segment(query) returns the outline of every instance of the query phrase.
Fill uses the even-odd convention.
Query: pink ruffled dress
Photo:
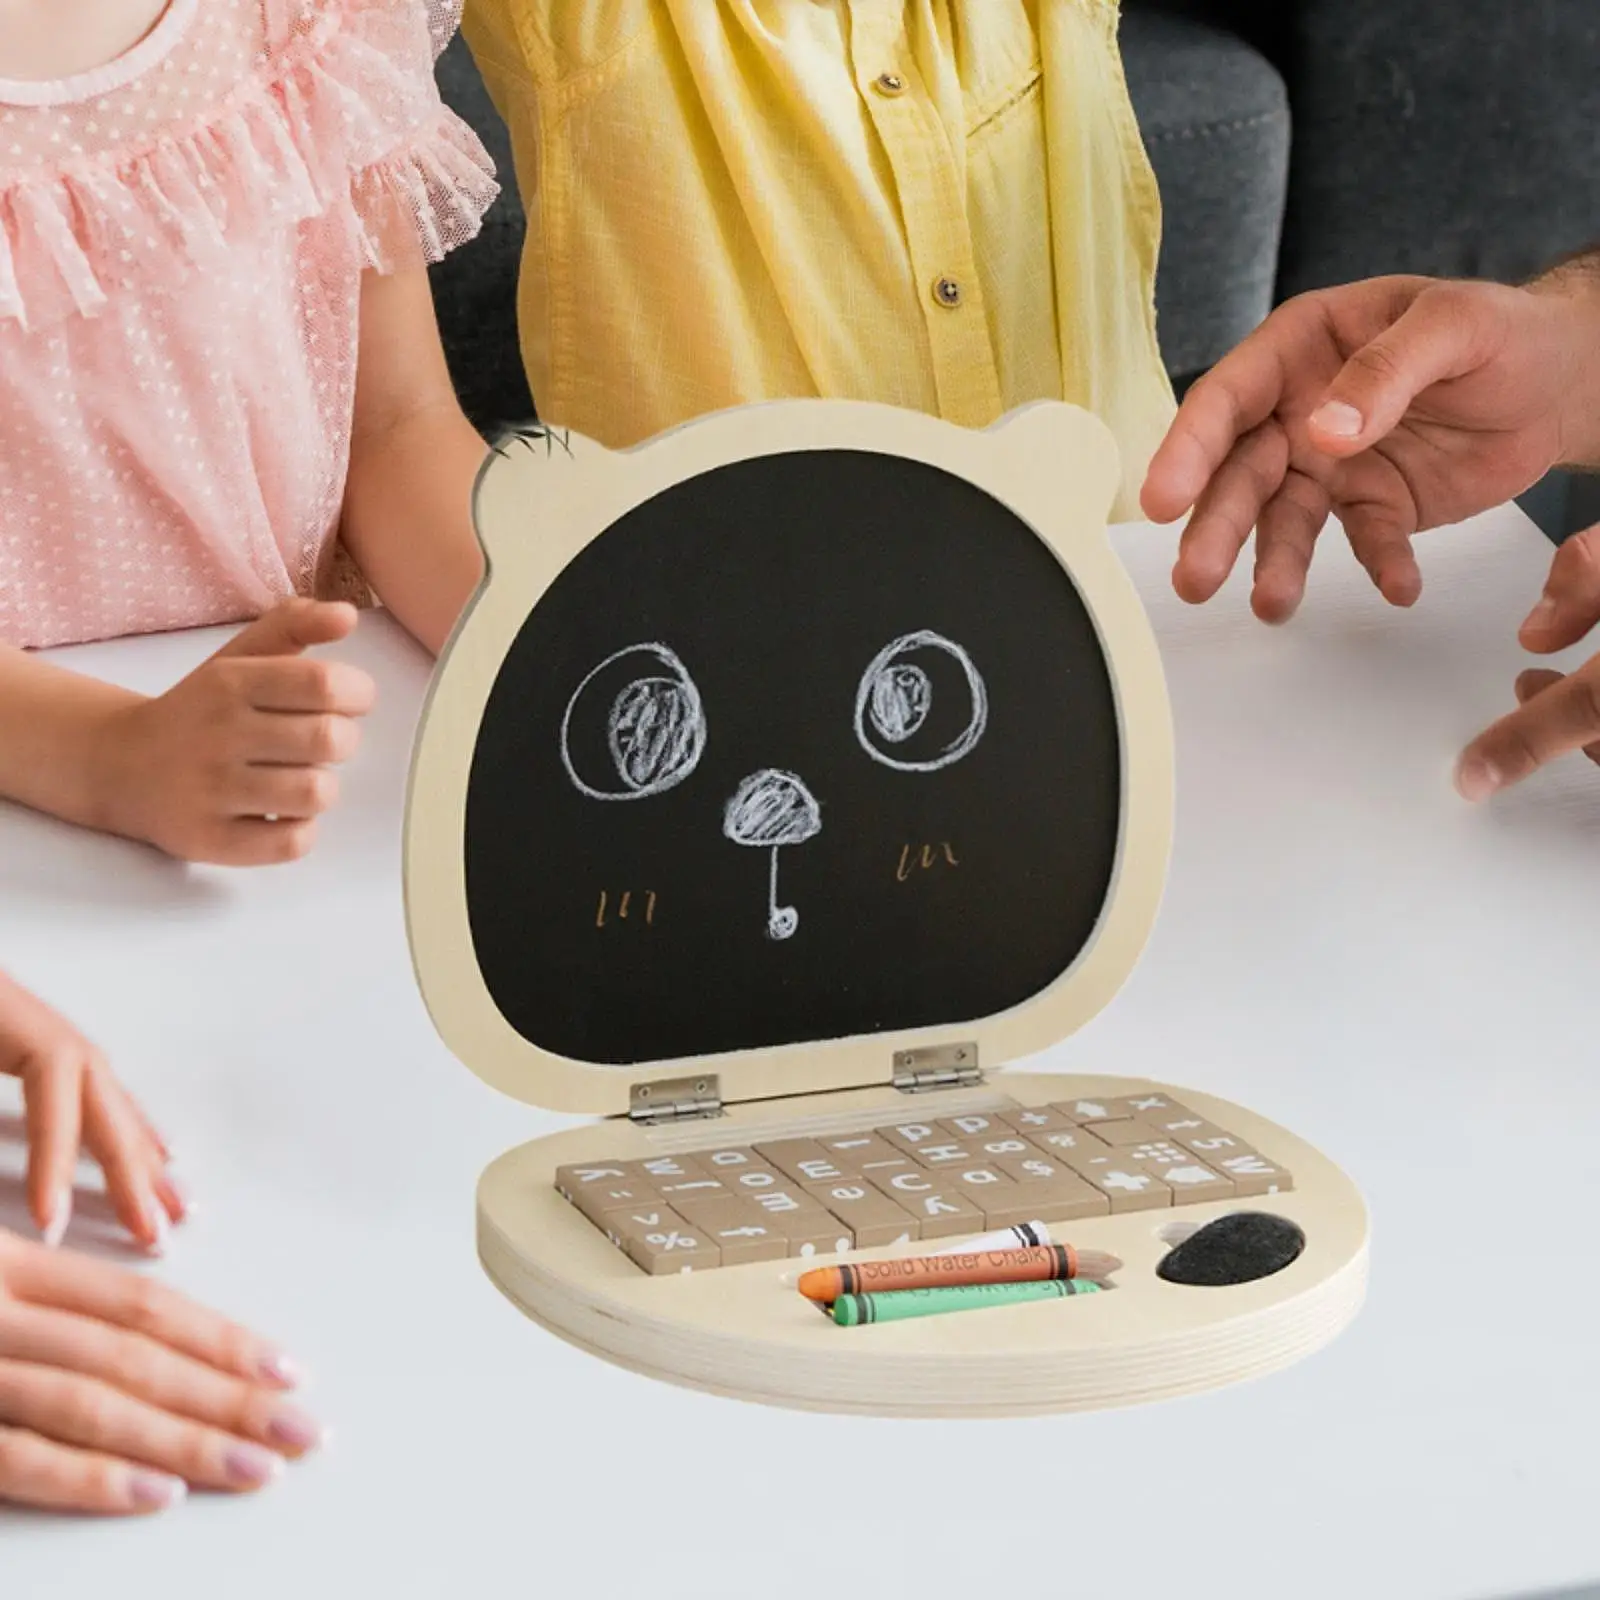
[[[490,159],[470,130],[441,104],[431,68],[457,24],[460,0],[175,0],[140,45],[107,66],[57,82],[0,81],[0,643],[36,647],[244,619],[295,593],[326,592],[330,582],[350,445],[361,274],[434,261],[473,235],[496,190]]]

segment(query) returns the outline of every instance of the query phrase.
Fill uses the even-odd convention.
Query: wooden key
[[[850,1228],[858,1247],[864,1248],[910,1241],[920,1237],[920,1224],[912,1214],[865,1179],[856,1177],[829,1184],[807,1185],[805,1191]]]
[[[904,1152],[891,1145],[878,1134],[869,1130],[823,1137],[817,1141],[827,1156],[847,1174],[862,1173],[876,1168],[904,1166],[908,1160]]]
[[[1243,1196],[1281,1193],[1293,1188],[1291,1174],[1254,1150],[1241,1149],[1209,1158],[1209,1164],[1232,1181],[1236,1195]]]
[[[750,1202],[735,1199],[686,1201],[683,1214],[689,1223],[700,1230],[720,1252],[721,1265],[725,1267],[786,1258],[789,1252],[787,1236],[783,1228]]]
[[[921,1237],[926,1240],[979,1232],[986,1226],[984,1210],[972,1198],[949,1186],[935,1192],[912,1197],[910,1203],[921,1230]]]
[[[1172,1202],[1172,1191],[1163,1180],[1136,1162],[1127,1159],[1122,1152],[1107,1150],[1103,1155],[1085,1155],[1076,1152],[1068,1153],[1065,1158],[1083,1179],[1105,1196],[1112,1214],[1169,1207]]]
[[[1023,1155],[997,1157],[995,1164],[1005,1174],[1021,1184],[1052,1181],[1064,1175],[1075,1176],[1074,1171],[1056,1154],[1046,1154],[1035,1147]]]
[[[1231,1197],[1236,1191],[1232,1181],[1198,1159],[1192,1152],[1172,1140],[1159,1140],[1123,1148],[1119,1154],[1137,1162],[1167,1183],[1173,1191],[1173,1204],[1184,1204],[1206,1199]]]
[[[1037,1147],[1031,1144],[1013,1129],[1003,1126],[992,1134],[974,1141],[971,1146],[975,1156],[981,1161],[992,1164],[1004,1157],[1023,1158],[1037,1153]]]
[[[553,1185],[567,1198],[575,1203],[577,1195],[587,1188],[627,1186],[632,1178],[625,1163],[600,1163],[566,1164],[556,1169]],[[646,1182],[639,1186],[652,1191],[654,1186]]]
[[[975,1141],[999,1136],[1012,1130],[1000,1119],[1000,1113],[986,1114],[972,1113],[938,1120],[937,1125],[948,1139],[954,1142],[970,1144]]]
[[[1078,1100],[1051,1103],[1050,1109],[1060,1113],[1070,1124],[1079,1125],[1091,1122],[1110,1120],[1112,1100],[1086,1097]]]
[[[850,1226],[819,1205],[815,1211],[802,1211],[786,1219],[783,1225],[787,1238],[789,1256],[800,1257],[848,1252],[856,1245]]]
[[[1213,1125],[1193,1112],[1176,1107],[1171,1114],[1154,1114],[1147,1119],[1160,1136],[1174,1138],[1181,1142],[1187,1133],[1210,1129]]]
[[[768,1164],[760,1159],[752,1147],[738,1146],[730,1146],[708,1150],[692,1152],[693,1159],[709,1174],[719,1178],[726,1178],[728,1174],[742,1168],[764,1167]]]
[[[1175,1141],[1164,1139],[1153,1139],[1133,1145],[1121,1147],[1117,1153],[1127,1158],[1149,1161],[1156,1164],[1177,1165],[1193,1159],[1192,1154]]]
[[[948,1141],[919,1145],[912,1153],[912,1159],[918,1165],[928,1170],[944,1170],[974,1161],[974,1153],[970,1146]]]
[[[792,1182],[767,1163],[745,1166],[723,1172],[719,1178],[733,1194],[748,1197],[770,1190],[783,1188]]]
[[[1206,1121],[1195,1127],[1183,1127],[1167,1132],[1165,1136],[1170,1138],[1195,1154],[1203,1161],[1213,1161],[1225,1154],[1250,1149],[1247,1141]]]
[[[1159,1117],[1188,1115],[1187,1110],[1164,1094],[1152,1092],[1148,1094],[1111,1098],[1102,1102],[1108,1114],[1104,1120],[1114,1120],[1130,1118],[1152,1122]]]
[[[980,1162],[970,1162],[952,1167],[942,1173],[943,1178],[965,1192],[981,1191],[991,1189],[999,1191],[1015,1186],[1016,1180],[993,1165]],[[980,1197],[978,1203],[983,1203]]]
[[[582,1214],[602,1227],[602,1219],[608,1212],[637,1209],[659,1202],[661,1197],[645,1185],[623,1183],[593,1186],[579,1190],[567,1197]]]
[[[1107,1214],[1110,1208],[1108,1198],[1060,1160],[1036,1152],[1030,1156],[1001,1158],[997,1164],[1003,1172],[1017,1182],[1020,1195],[1032,1209],[1027,1219],[1049,1223]]]
[[[686,1198],[722,1198],[731,1197],[733,1191],[718,1178],[702,1173],[694,1173],[678,1179],[657,1179],[656,1190],[663,1200],[676,1208]]]
[[[798,1186],[787,1183],[775,1188],[766,1188],[750,1193],[745,1198],[767,1216],[780,1222],[786,1227],[800,1213],[829,1214],[824,1206]]]
[[[1030,1136],[1036,1132],[1065,1129],[1076,1126],[1076,1122],[1051,1106],[1021,1108],[1017,1111],[1000,1113],[1000,1120],[1019,1133]]]
[[[800,1184],[827,1183],[846,1176],[846,1170],[814,1139],[792,1139],[755,1146],[757,1153],[787,1177]]]
[[[1106,1144],[1115,1148],[1124,1147],[1149,1141],[1161,1137],[1160,1131],[1152,1125],[1137,1119],[1127,1118],[1110,1121],[1085,1123],[1080,1132],[1091,1134]]]
[[[665,1155],[622,1163],[626,1177],[656,1186],[660,1181],[684,1178],[692,1174],[698,1176],[703,1175],[696,1159],[687,1155]]]
[[[984,1212],[970,1198],[946,1182],[946,1174],[934,1174],[921,1168],[869,1176],[874,1185],[911,1213],[920,1225],[920,1238],[929,1239],[982,1230]]]
[[[1107,1199],[1082,1180],[1076,1180],[1078,1191],[1072,1194],[1043,1185],[1017,1186],[1006,1194],[981,1196],[987,1229],[1014,1227],[1026,1222],[1052,1224],[1078,1220],[1085,1217],[1106,1215],[1108,1208]]]
[[[1065,1173],[1056,1179],[1018,1184],[1019,1201],[1028,1211],[1027,1220],[1052,1224],[1108,1214],[1111,1208],[1108,1196],[1077,1174]]]
[[[992,1166],[970,1165],[962,1168],[953,1169],[945,1175],[960,1193],[982,1209],[987,1229],[996,1229],[1033,1221],[1046,1221],[1032,1206],[1026,1189],[1014,1179]]]
[[[1231,1198],[1236,1191],[1233,1182],[1191,1156],[1188,1161],[1177,1164],[1162,1164],[1146,1161],[1138,1163],[1171,1188],[1173,1205],[1191,1204],[1207,1200]]]
[[[935,1122],[922,1123],[909,1122],[882,1128],[878,1131],[886,1141],[900,1150],[902,1154],[914,1156],[919,1146],[944,1142],[946,1136]]]
[[[1104,1140],[1080,1127],[1050,1130],[1029,1134],[1029,1140],[1043,1154],[1065,1157],[1076,1151],[1091,1154],[1104,1152],[1108,1147]]]
[[[607,1218],[609,1234],[634,1263],[651,1275],[662,1275],[713,1268],[720,1264],[720,1252],[687,1220],[669,1208],[663,1206],[636,1212],[613,1212]]]

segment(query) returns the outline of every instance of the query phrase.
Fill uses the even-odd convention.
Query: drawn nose
[[[821,832],[820,805],[803,780],[795,774],[777,769],[763,769],[745,777],[724,810],[724,835],[737,845],[773,849],[801,844]]]

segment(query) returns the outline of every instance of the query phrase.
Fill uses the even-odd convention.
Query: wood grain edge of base
[[[1348,1263],[1318,1287],[1242,1330],[1223,1325],[1216,1338],[1177,1361],[1169,1348],[1146,1348],[1099,1368],[1099,1382],[1084,1383],[1059,1373],[1042,1381],[1009,1373],[1018,1361],[1001,1358],[989,1372],[928,1357],[901,1358],[860,1371],[852,1384],[848,1365],[790,1369],[793,1377],[811,1376],[811,1383],[775,1389],[766,1362],[740,1359],[748,1340],[728,1339],[679,1340],[579,1300],[564,1286],[525,1269],[492,1228],[480,1219],[478,1258],[491,1283],[524,1315],[575,1348],[640,1375],[727,1399],[807,1412],[912,1418],[1007,1418],[1131,1408],[1232,1386],[1285,1369],[1329,1346],[1357,1316],[1365,1300],[1369,1255],[1367,1241]],[[1152,1367],[1164,1376],[1141,1377],[1128,1368]],[[953,1405],[951,1394],[964,1391],[967,1397]],[[865,1382],[872,1392],[849,1392]]]

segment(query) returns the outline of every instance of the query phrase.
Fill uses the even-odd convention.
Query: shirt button
[[[963,300],[963,289],[959,280],[946,276],[940,276],[933,285],[933,297],[940,306],[949,309],[959,308]]]
[[[903,93],[906,87],[905,79],[898,74],[891,72],[885,72],[876,78],[875,87],[879,93],[887,97],[894,97]]]

